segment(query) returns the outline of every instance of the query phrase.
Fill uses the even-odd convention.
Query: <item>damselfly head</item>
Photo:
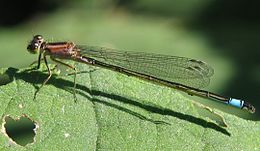
[[[44,44],[44,40],[42,36],[40,35],[35,35],[28,45],[27,48],[27,49],[29,52],[34,54],[38,52],[40,49],[42,45],[43,42]]]

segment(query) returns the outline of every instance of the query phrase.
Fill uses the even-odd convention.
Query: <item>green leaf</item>
[[[48,75],[45,69],[36,70],[24,69],[19,70],[11,68],[1,70],[2,76],[8,82],[1,82],[0,91],[0,112],[2,116],[1,125],[3,125],[3,118],[7,115],[16,118],[25,115],[34,121],[38,126],[35,139],[36,141],[25,146],[14,144],[10,145],[10,139],[3,133],[3,126],[0,134],[0,149],[3,150],[194,150],[260,150],[260,126],[259,122],[249,121],[218,111],[225,119],[228,125],[228,128],[223,128],[209,119],[201,116],[191,100],[178,91],[165,87],[152,84],[141,80],[104,69],[96,68],[85,65],[81,65],[77,68],[81,70],[77,75],[77,101],[75,104],[73,94],[73,74],[65,75],[53,75],[46,85],[41,88],[34,101],[34,93],[41,85]]]

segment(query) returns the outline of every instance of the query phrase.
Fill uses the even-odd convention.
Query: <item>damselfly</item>
[[[221,102],[254,113],[255,109],[251,104],[242,100],[232,98],[228,98],[217,94],[199,89],[208,85],[210,78],[213,74],[213,70],[209,65],[204,62],[197,60],[183,57],[171,56],[149,53],[140,52],[120,51],[103,47],[89,46],[77,45],[72,42],[46,42],[41,35],[36,35],[28,45],[27,49],[29,52],[34,54],[39,53],[37,69],[39,69],[41,60],[43,59],[48,70],[49,75],[40,88],[53,76],[47,61],[46,56],[50,56],[53,61],[66,66],[74,70],[74,95],[75,97],[76,81],[76,68],[68,64],[60,61],[64,59],[71,60],[108,69],[145,80],[180,90],[189,94]]]

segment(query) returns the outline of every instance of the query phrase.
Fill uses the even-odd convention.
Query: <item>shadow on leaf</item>
[[[99,99],[95,98],[95,96],[99,96],[108,98],[114,101],[118,101],[130,105],[141,108],[147,111],[152,113],[156,113],[162,115],[173,116],[180,119],[199,125],[205,128],[209,128],[217,131],[229,136],[231,135],[225,128],[221,127],[214,123],[206,121],[206,120],[189,115],[173,111],[169,109],[156,106],[148,104],[141,103],[131,99],[121,96],[115,94],[111,94],[96,90],[92,90],[85,86],[77,83],[77,94],[81,95],[85,97],[93,102],[97,103],[101,103],[115,108],[137,117],[142,120],[146,120],[155,124],[166,124],[170,125],[169,123],[162,121],[156,121],[146,117],[138,113],[118,105]],[[27,70],[21,72],[17,72],[20,70],[13,68],[8,68],[5,74],[6,74],[12,79],[20,79],[32,84],[36,89],[40,88],[37,85],[42,83],[48,75],[44,73],[39,71],[35,71]],[[74,82],[53,76],[48,82],[47,85],[51,84],[56,87],[67,91],[73,94],[73,90]],[[88,95],[94,96],[93,98]]]

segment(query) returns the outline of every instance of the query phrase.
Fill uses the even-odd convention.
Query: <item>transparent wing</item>
[[[103,47],[89,46],[78,46],[81,55],[109,64],[120,67],[140,73],[152,76],[169,81],[180,83],[189,86],[197,88],[201,88],[206,86],[210,83],[210,78],[214,72],[210,66],[204,62],[197,60],[183,57],[171,56],[150,53],[140,52],[121,51],[113,49]]]

